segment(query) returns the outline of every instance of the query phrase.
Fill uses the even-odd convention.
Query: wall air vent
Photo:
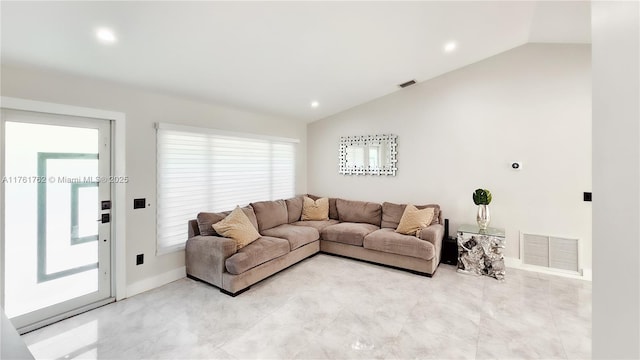
[[[579,240],[544,235],[540,235],[521,233],[521,257],[523,264],[531,265],[548,268],[552,270],[575,273],[580,273],[579,262]]]
[[[405,88],[410,86],[416,84],[416,82],[415,80],[412,80],[408,81],[404,83],[397,85],[401,88]]]

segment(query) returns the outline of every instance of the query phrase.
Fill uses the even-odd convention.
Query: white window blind
[[[266,137],[248,134],[230,133],[208,129],[187,127],[165,124],[157,124],[157,253],[165,253],[184,248],[187,237],[187,222],[202,211],[217,212],[231,210],[238,205],[243,206],[255,201],[283,199],[295,196],[295,144],[298,140]]]

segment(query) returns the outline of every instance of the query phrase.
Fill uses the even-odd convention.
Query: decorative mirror
[[[340,147],[339,156],[340,174],[371,175],[388,175],[395,176],[397,169],[397,135],[389,134],[381,134],[383,135],[349,136],[340,138]]]

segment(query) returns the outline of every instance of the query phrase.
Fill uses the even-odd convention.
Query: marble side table
[[[458,272],[479,275],[484,275],[493,277],[499,280],[503,280],[505,275],[505,271],[503,250],[505,247],[505,233],[504,229],[494,228],[489,228],[481,231],[477,225],[463,225],[458,228],[457,236],[458,252]]]

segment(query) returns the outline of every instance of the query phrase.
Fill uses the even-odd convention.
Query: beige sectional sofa
[[[436,271],[439,261],[444,230],[440,206],[433,204],[416,207],[420,209],[427,207],[434,207],[434,216],[430,225],[418,230],[415,236],[399,234],[395,230],[399,223],[406,205],[386,202],[382,204],[333,198],[329,198],[329,219],[320,221],[302,221],[303,197],[299,196],[285,200],[256,202],[242,209],[262,237],[237,251],[235,240],[219,236],[211,226],[224,218],[231,212],[217,213],[199,213],[196,220],[189,221],[189,238],[186,244],[186,270],[189,277],[201,280],[220,288],[222,292],[234,296],[246,290],[252,285],[304,259],[320,252],[342,256],[399,268],[430,276]],[[309,195],[313,200],[319,197]]]

